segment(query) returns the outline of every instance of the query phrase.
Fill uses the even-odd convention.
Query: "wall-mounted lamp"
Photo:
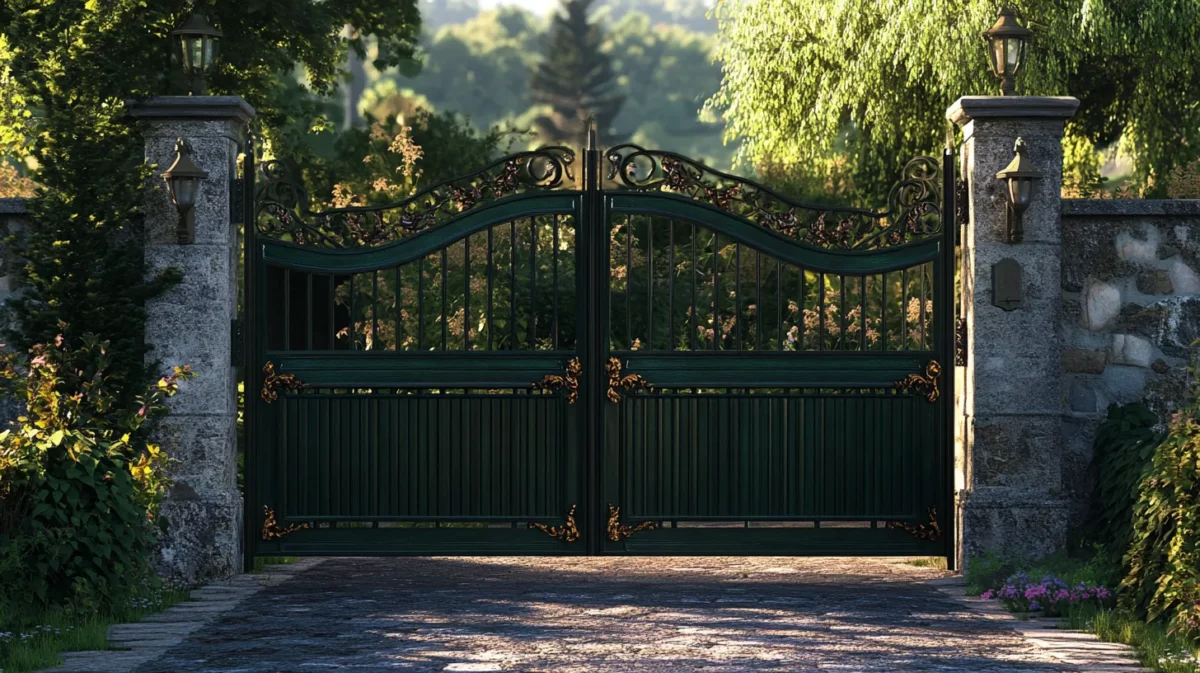
[[[1016,94],[1015,78],[1024,63],[1026,42],[1032,37],[1032,32],[1020,25],[1013,10],[1006,8],[1000,11],[996,23],[987,31],[983,33],[983,38],[987,45],[988,56],[994,76],[1001,81],[1001,95],[1007,96]]]
[[[207,91],[206,75],[215,59],[218,44],[223,33],[210,25],[202,14],[192,13],[184,23],[170,33],[177,42],[183,70],[188,77],[190,93],[197,95],[205,95]]]
[[[174,162],[162,175],[168,186],[172,200],[179,212],[179,221],[177,225],[177,239],[180,244],[189,244],[195,241],[194,207],[201,182],[209,175],[192,161],[190,145],[182,138],[178,138],[175,145],[176,157]]]
[[[1023,138],[1018,138],[1014,145],[1015,156],[1008,166],[996,174],[997,179],[1007,181],[1006,199],[1008,206],[1008,242],[1013,243],[1022,242],[1023,236],[1022,215],[1031,203],[1032,197],[1033,181],[1042,178],[1041,173],[1033,169],[1030,161],[1025,155],[1026,146]]]

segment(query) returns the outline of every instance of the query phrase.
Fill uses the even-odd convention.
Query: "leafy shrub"
[[[1141,482],[1135,507],[1132,542],[1125,560],[1128,571],[1122,586],[1121,605],[1153,622],[1162,619],[1168,623],[1170,633],[1193,638],[1200,636],[1200,487],[1200,406],[1193,402],[1174,415],[1168,425],[1167,434],[1154,453],[1150,470]]]
[[[109,370],[108,344],[89,334],[78,348],[69,347],[61,335],[51,344],[33,346],[27,363],[11,354],[4,359],[0,377],[27,411],[0,434],[0,567],[0,598],[9,604],[94,604],[100,601],[125,601],[150,577],[149,554],[157,536],[153,524],[159,502],[168,485],[162,469],[166,460],[157,445],[147,442],[147,422],[166,412],[162,398],[175,394],[179,381],[193,376],[189,368],[180,366],[136,398],[134,405],[122,405]]]
[[[1105,553],[1119,559],[1128,551],[1133,528],[1133,513],[1138,494],[1138,486],[1150,465],[1154,450],[1162,440],[1162,433],[1156,429],[1160,419],[1141,403],[1109,406],[1107,417],[1098,427],[1094,443],[1094,463],[1097,473],[1097,480],[1092,497],[1092,513],[1087,532],[1088,539],[1101,546]]]

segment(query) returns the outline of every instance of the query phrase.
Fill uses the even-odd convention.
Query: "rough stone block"
[[[171,414],[160,421],[156,427],[156,438],[171,461],[169,471],[178,491],[173,490],[170,497],[184,499],[201,499],[228,492],[236,487],[236,417],[232,415],[224,416],[195,416],[183,414]]]
[[[242,500],[239,492],[231,491],[218,498],[187,500],[168,500],[163,503],[161,513],[167,524],[167,530],[161,539],[156,561],[159,573],[174,583],[190,586],[212,579],[227,577],[240,571],[241,559],[242,525]]]
[[[1170,274],[1166,270],[1156,269],[1139,273],[1136,280],[1136,286],[1139,292],[1146,294],[1157,295],[1165,295],[1173,293],[1174,287]]]
[[[1122,307],[1122,299],[1120,289],[1107,282],[1094,279],[1085,286],[1083,303],[1082,324],[1091,331],[1100,331],[1105,329],[1119,314]]]
[[[1195,294],[1200,293],[1200,276],[1186,263],[1180,258],[1176,257],[1172,262],[1167,272],[1170,279],[1173,291],[1182,294]]]
[[[1027,489],[1040,484],[1043,488],[1057,490],[1060,485],[1057,479],[1061,469],[1062,438],[1061,409],[1052,414],[997,415],[990,417],[977,416],[974,420],[973,441],[968,454],[974,487],[998,487]]]
[[[1148,368],[1155,358],[1155,349],[1148,339],[1136,335],[1114,334],[1111,348],[1112,360],[1113,364],[1123,364]]]
[[[1069,406],[1072,411],[1080,413],[1095,413],[1098,409],[1098,400],[1095,388],[1088,383],[1078,380],[1071,383],[1068,399]]]
[[[1082,373],[1099,374],[1103,372],[1107,362],[1108,355],[1106,351],[1089,349],[1069,348],[1063,351],[1062,365],[1064,371],[1072,373]]]

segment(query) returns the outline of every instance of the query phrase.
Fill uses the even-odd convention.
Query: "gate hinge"
[[[243,365],[243,349],[244,351],[242,319],[235,318],[231,320],[230,328],[231,348],[231,366],[237,367]]]
[[[954,346],[954,362],[955,366],[964,367],[967,365],[967,354],[968,350],[967,345],[967,322],[965,318],[958,318],[955,323]]]

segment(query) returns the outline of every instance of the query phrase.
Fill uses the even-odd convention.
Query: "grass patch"
[[[931,568],[939,570],[947,570],[947,561],[945,557],[923,557],[908,559],[903,563],[914,567],[927,568]]]
[[[1066,628],[1092,632],[1103,641],[1126,644],[1134,648],[1142,665],[1154,671],[1164,673],[1200,673],[1197,657],[1200,652],[1195,644],[1168,634],[1165,626],[1160,623],[1147,624],[1130,613],[1117,610],[1081,609],[1072,610],[1065,618],[1062,625]]]
[[[137,599],[125,608],[86,615],[63,609],[50,610],[34,615],[20,615],[13,613],[0,613],[0,670],[4,673],[28,673],[61,663],[60,653],[68,651],[97,650],[107,649],[107,630],[113,624],[134,622],[188,599],[189,590],[162,591],[153,599]]]

